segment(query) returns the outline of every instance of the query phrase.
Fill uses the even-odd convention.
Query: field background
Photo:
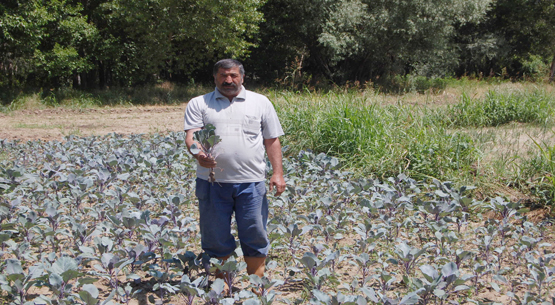
[[[382,177],[402,172],[406,164],[400,159],[382,160],[367,158],[371,153],[379,157],[388,154],[407,154],[408,150],[425,149],[421,147],[414,148],[414,143],[431,137],[431,145],[442,145],[451,134],[462,134],[468,136],[474,151],[464,165],[440,175],[417,172],[425,177],[452,180],[458,183],[475,185],[479,189],[474,193],[481,198],[494,195],[502,195],[515,201],[522,200],[535,208],[546,208],[549,214],[552,199],[540,198],[529,192],[543,176],[553,168],[553,147],[555,143],[554,118],[555,88],[552,84],[541,82],[510,82],[497,79],[474,80],[464,79],[446,81],[438,88],[431,83],[425,83],[421,91],[412,83],[405,83],[401,94],[382,93],[373,88],[361,86],[320,90],[308,87],[301,90],[288,90],[261,88],[253,88],[269,96],[278,111],[287,133],[282,139],[283,144],[289,147],[285,155],[293,155],[305,149],[328,153],[343,160],[342,166],[353,170],[362,176]],[[95,136],[113,133],[125,135],[163,133],[182,130],[186,102],[193,97],[214,89],[207,86],[179,86],[166,82],[152,87],[130,90],[122,89],[85,92],[64,90],[48,93],[22,95],[0,111],[0,139],[25,141],[30,140],[62,140],[68,136]],[[333,121],[343,109],[352,109],[355,116],[372,118],[374,109],[386,109],[382,122],[363,122],[352,128],[366,130],[365,137],[381,136],[390,141],[401,141],[395,138],[409,130],[417,130],[417,135],[408,135],[402,151],[375,146],[358,138],[343,139],[335,135],[325,134],[320,125],[321,121]],[[370,146],[373,153],[365,152],[358,154],[334,149],[345,145],[346,141],[361,142],[355,145]],[[465,118],[466,122],[453,122],[454,118],[440,122],[452,109],[457,109]],[[478,113],[491,93],[496,104],[489,109],[490,113]],[[406,118],[420,122],[414,126],[410,124],[395,125]],[[340,124],[335,126],[331,122],[328,127],[337,131],[347,127]],[[499,116],[499,121],[483,122],[487,117]],[[415,151],[416,158],[427,158],[422,151]],[[448,163],[429,165],[445,167]],[[533,96],[540,95],[539,103]],[[524,106],[514,109],[518,103]]]
[[[0,216],[2,248],[1,297],[13,304],[164,304],[180,304],[190,299],[192,304],[310,304],[472,304],[547,303],[554,297],[555,271],[552,210],[555,179],[554,86],[547,84],[467,80],[460,79],[440,88],[408,91],[404,94],[385,94],[368,87],[346,87],[323,90],[298,90],[258,89],[273,101],[286,133],[283,137],[287,191],[279,198],[270,196],[269,232],[272,245],[265,282],[272,290],[260,298],[249,292],[258,282],[245,276],[239,251],[236,260],[220,267],[237,274],[233,295],[222,294],[223,282],[207,279],[202,263],[194,191],[194,161],[185,150],[181,128],[187,99],[212,88],[192,87],[185,88],[164,84],[137,92],[114,91],[76,95],[71,91],[54,94],[21,96],[0,113],[0,192]]]

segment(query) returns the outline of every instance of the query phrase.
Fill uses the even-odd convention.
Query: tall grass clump
[[[537,198],[539,204],[553,209],[555,202],[555,145],[547,142],[541,142],[533,141],[536,147],[538,152],[536,156],[526,161],[523,167],[527,179],[532,182],[531,193]]]
[[[433,177],[444,179],[459,176],[461,171],[470,172],[470,168],[476,157],[473,142],[467,135],[449,131],[440,124],[429,124],[430,120],[426,118],[429,114],[425,109],[399,104],[394,105],[380,104],[378,95],[369,95],[358,92],[333,93],[306,93],[299,95],[283,94],[277,96],[276,106],[286,134],[284,143],[294,148],[293,153],[300,149],[310,149],[317,153],[322,152],[342,159],[345,166],[362,175],[390,176],[400,172],[407,173],[416,178]]]
[[[555,96],[537,90],[532,92],[503,93],[494,91],[489,91],[483,99],[474,99],[465,94],[462,95],[460,102],[452,106],[447,107],[445,113],[441,115],[440,119],[445,121],[449,125],[456,127],[494,127],[513,122],[526,123],[545,124],[552,123],[555,112]]]

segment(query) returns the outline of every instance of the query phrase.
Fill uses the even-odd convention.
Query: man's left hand
[[[282,175],[273,174],[270,180],[269,184],[269,188],[270,192],[275,188],[276,192],[275,192],[274,196],[278,197],[279,196],[285,191],[286,185],[286,184]]]

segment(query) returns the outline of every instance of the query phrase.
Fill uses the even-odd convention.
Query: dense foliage
[[[280,198],[270,197],[269,229],[272,248],[267,264],[268,278],[244,277],[244,264],[233,259],[223,264],[217,260],[209,260],[201,254],[194,191],[194,165],[185,148],[183,132],[164,135],[136,135],[125,137],[115,134],[99,137],[67,137],[62,141],[0,142],[3,153],[0,162],[0,271],[0,296],[11,304],[127,304],[133,299],[148,299],[150,303],[211,304],[268,304],[274,303],[299,304],[481,304],[489,298],[505,303],[546,304],[553,296],[555,264],[550,223],[535,224],[519,213],[519,204],[498,198],[480,202],[468,196],[470,188],[436,180],[426,183],[401,175],[381,180],[355,178],[351,173],[338,170],[338,159],[303,151],[283,162],[288,188]],[[225,295],[223,281],[207,277],[207,271],[227,270],[229,282],[239,287],[264,287],[263,296],[257,296],[248,289],[239,289]]]
[[[259,0],[235,1],[192,0],[188,1],[162,0],[143,1],[111,0],[72,1],[68,0],[44,1],[9,1],[0,3],[0,69],[4,72],[0,76],[0,86],[7,87],[26,85],[57,87],[62,86],[95,87],[136,85],[161,79],[177,79],[189,77],[208,63],[221,56],[244,57],[252,43],[246,40],[258,29],[257,24],[263,19],[258,9],[263,2]]]
[[[488,12],[485,19],[480,24],[470,23],[462,26],[456,39],[463,45],[467,47],[462,50],[461,62],[458,73],[471,73],[479,71],[486,75],[494,73],[501,75],[523,76],[533,78],[536,73],[542,70],[550,69],[551,80],[553,80],[555,68],[555,2],[551,0],[513,0],[509,1],[497,1]],[[550,62],[551,66],[545,66]]]
[[[325,77],[336,82],[373,80],[380,76],[384,77],[411,72],[428,76],[441,76],[452,73],[457,64],[457,45],[451,41],[456,35],[456,25],[470,23],[478,23],[482,20],[490,1],[463,0],[459,1],[388,1],[370,0],[342,1],[282,1],[268,1],[269,29],[263,23],[261,33],[278,37],[263,37],[262,40],[269,39],[286,52],[277,56],[288,55],[293,74],[304,65],[308,66],[306,72]],[[253,67],[259,70],[266,69],[264,61],[271,61],[270,57],[273,53],[261,53],[253,52],[253,60],[261,60]],[[300,37],[291,36],[288,32],[294,28],[298,30]],[[262,44],[260,48],[265,48],[269,51],[275,46]],[[284,8],[288,13],[282,14]],[[264,68],[258,69],[259,64]]]
[[[134,86],[165,80],[188,83],[211,80],[207,67],[221,57],[236,57],[245,61],[251,81],[270,83],[277,81],[290,85],[325,83],[371,82],[379,83],[409,74],[433,78],[454,75],[479,75],[525,76],[544,75],[555,58],[555,3],[551,0],[430,0],[408,1],[358,0],[266,0],[231,1],[195,0],[178,1],[174,0],[98,0],[76,1],[72,0],[24,1],[6,0],[0,6],[0,89],[14,89],[44,87],[104,88],[108,86]]]

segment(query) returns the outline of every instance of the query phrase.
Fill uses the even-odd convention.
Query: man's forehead
[[[220,67],[218,71],[218,74],[240,74],[240,72],[239,67],[224,68]]]

